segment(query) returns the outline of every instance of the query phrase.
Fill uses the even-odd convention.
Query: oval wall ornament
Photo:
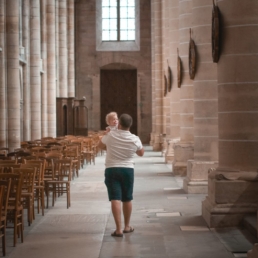
[[[170,92],[172,88],[172,71],[169,65],[168,61],[167,59],[168,67],[168,92]]]
[[[168,90],[168,81],[166,76],[164,73],[164,84],[165,82],[164,89],[164,98],[167,94]]]
[[[193,80],[195,76],[196,70],[196,49],[194,41],[191,36],[191,28],[190,30],[190,34],[189,51],[189,71],[190,79],[192,79]]]
[[[177,80],[178,88],[182,87],[181,86],[181,60],[179,56],[179,50],[177,49],[178,56],[177,57]]]
[[[220,23],[220,14],[219,9],[217,5],[215,5],[215,0],[213,0],[212,18],[212,33],[211,37],[212,45],[212,54],[213,62],[216,63],[219,61],[219,47],[220,29],[219,31]]]

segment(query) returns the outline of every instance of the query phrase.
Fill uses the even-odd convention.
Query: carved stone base
[[[258,243],[256,243],[253,248],[252,250],[248,251],[247,256],[247,258],[257,258],[258,256]]]
[[[187,167],[187,177],[184,179],[183,188],[187,193],[201,194],[209,192],[208,191],[208,170],[211,168],[217,168],[218,164],[218,162],[212,162],[188,160]]]
[[[187,172],[187,162],[188,160],[192,160],[194,156],[194,152],[193,143],[185,143],[179,142],[174,144],[174,160],[172,164],[173,170],[173,174],[177,176],[186,176]]]
[[[189,178],[185,178],[183,182],[183,188],[186,193],[195,194],[204,194],[208,192],[208,182],[206,181],[190,181],[190,179]]]
[[[171,164],[173,163],[174,159],[174,144],[180,141],[180,139],[178,138],[174,138],[176,139],[172,139],[166,140],[167,144],[166,145],[165,162]]]
[[[153,151],[161,151],[162,149],[162,143],[160,138],[160,134],[153,134],[153,141],[152,143]]]
[[[250,214],[256,214],[257,209],[258,197],[258,181],[255,181],[257,172],[233,172],[223,171],[218,169],[215,171],[210,172],[208,179],[208,195],[202,204],[202,215],[209,227],[213,228],[214,227],[227,227],[238,226],[241,221],[245,215]]]

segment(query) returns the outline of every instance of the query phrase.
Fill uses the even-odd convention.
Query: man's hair
[[[122,128],[124,129],[128,129],[132,126],[133,120],[131,116],[127,114],[122,114],[119,119],[119,123]]]
[[[111,112],[107,114],[106,117],[106,122],[109,126],[109,122],[110,118],[112,118],[118,115],[117,114],[116,112]]]

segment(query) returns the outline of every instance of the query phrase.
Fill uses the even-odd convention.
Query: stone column
[[[59,97],[66,97],[68,96],[67,85],[67,78],[68,80],[67,71],[68,71],[67,66],[68,68],[67,61],[67,0],[59,0]]]
[[[41,60],[40,36],[40,0],[31,0],[31,13],[30,18],[31,16],[30,23],[31,34],[30,41],[30,78],[31,108],[31,139],[33,140],[41,138],[41,80],[40,76]]]
[[[239,224],[245,214],[255,214],[257,210],[258,194],[257,170],[258,164],[258,134],[257,130],[258,124],[258,108],[257,104],[258,92],[258,75],[257,71],[258,55],[258,46],[253,35],[258,35],[258,2],[251,0],[242,1],[238,0],[233,1],[227,0],[221,0],[218,4],[223,19],[221,39],[222,43],[220,58],[218,64],[218,117],[219,139],[218,149],[219,151],[219,168],[210,174],[208,180],[208,196],[202,206],[202,210],[203,216],[207,223],[211,227],[218,227],[235,226]]]
[[[189,47],[190,35],[189,31],[192,26],[192,0],[179,0],[179,55],[181,59],[182,65],[182,81],[180,91],[180,142],[174,144],[174,148],[175,154],[173,164],[173,171],[174,175],[178,175],[185,176],[187,169],[187,162],[189,159],[193,159],[193,121],[194,105],[193,101],[194,95],[193,81],[190,79],[188,65],[188,51]]]
[[[47,137],[48,135],[48,127],[47,106],[47,77],[47,26],[46,22],[47,24],[46,18],[47,20],[46,13],[46,0],[40,0],[40,5],[41,9],[40,10],[41,30],[41,57],[42,65],[41,70],[42,68],[41,75],[41,88],[42,86],[41,93],[41,107],[42,105],[41,112],[41,131],[42,137]]]
[[[30,0],[23,0],[22,2],[23,6],[22,11],[23,9],[23,28],[22,26],[23,34],[22,32],[23,38],[23,46],[25,50],[25,59],[26,63],[23,67],[23,140],[26,141],[31,140],[31,123],[30,102]]]
[[[55,41],[56,43],[55,36],[56,26],[55,1],[51,0],[47,0],[46,12],[47,26],[47,82],[47,108],[48,130],[48,136],[55,137],[56,135],[56,46]]]
[[[189,193],[207,193],[208,179],[208,168],[217,167],[218,163],[218,119],[217,76],[217,64],[213,62],[212,58],[211,39],[212,2],[210,0],[206,0],[201,2],[197,0],[192,0],[193,5],[192,12],[193,25],[196,47],[198,54],[198,69],[194,81],[194,160],[188,160],[187,172],[187,176],[184,180],[184,190]]]
[[[180,89],[177,84],[177,57],[178,41],[179,29],[178,31],[179,23],[179,4],[178,0],[173,0],[168,2],[168,9],[167,7],[168,15],[168,33],[169,37],[168,48],[168,62],[171,68],[172,72],[172,89],[169,95],[169,100],[170,104],[168,114],[168,119],[169,123],[167,125],[167,137],[166,135],[167,148],[165,156],[165,161],[168,163],[172,163],[174,159],[174,151],[173,147],[174,143],[179,142],[180,132]]]
[[[7,61],[7,100],[8,108],[7,106],[8,126],[8,146],[11,151],[15,148],[20,147],[20,93],[19,68],[19,2],[16,0],[10,0],[6,4],[6,35],[7,57],[6,55]]]
[[[6,109],[7,111],[6,92],[6,49],[5,40],[6,36],[5,31],[5,14],[6,16],[5,9],[5,5],[6,5],[5,1],[0,1],[0,53],[0,119],[1,123],[0,132],[0,147],[6,147],[7,145],[7,131],[6,133],[7,124]]]
[[[153,124],[151,142],[154,151],[162,150],[161,149],[160,136],[163,132],[163,107],[164,85],[164,73],[162,65],[162,25],[161,14],[162,6],[161,1],[153,0],[151,4],[152,12],[152,72],[152,100],[153,104],[152,109],[153,120],[152,118]]]
[[[60,96],[59,91],[59,0],[55,0],[55,37],[56,55],[56,97]]]
[[[68,26],[67,32],[68,36],[68,41],[67,45],[68,49],[68,97],[74,97],[75,95],[75,60],[74,41],[74,37],[75,37],[74,33],[75,29],[74,24],[74,11],[75,13],[74,6],[74,0],[68,0],[67,5]]]

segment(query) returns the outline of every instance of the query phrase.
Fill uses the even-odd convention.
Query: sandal
[[[111,236],[116,237],[123,237],[123,234],[117,234],[116,231],[116,229],[111,235]]]
[[[123,233],[130,233],[134,232],[134,228],[132,227],[131,226],[129,230],[123,230]]]

